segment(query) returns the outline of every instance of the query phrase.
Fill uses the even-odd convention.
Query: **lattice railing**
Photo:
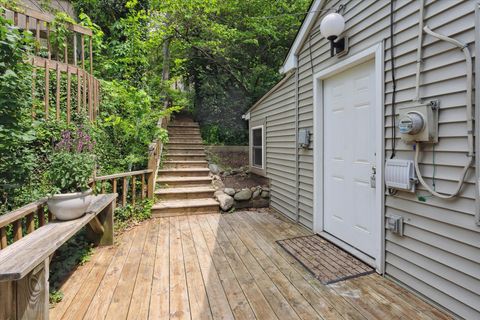
[[[33,56],[31,60],[33,68],[32,97],[33,95],[32,116],[37,117],[41,112],[46,120],[54,113],[56,119],[60,119],[63,113],[69,124],[73,112],[84,112],[93,121],[98,114],[100,101],[100,82],[93,75],[93,47],[92,30],[76,24],[67,24],[68,33],[65,38],[65,43],[61,46],[54,46],[52,40],[52,24],[55,19],[53,15],[17,5],[15,8],[4,8],[6,18],[12,20],[14,25],[21,29],[28,30],[32,33],[36,43]],[[39,108],[38,100],[43,102],[42,108]],[[35,87],[42,84],[41,92]]]

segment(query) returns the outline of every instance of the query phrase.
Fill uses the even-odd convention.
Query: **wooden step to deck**
[[[185,149],[191,149],[195,147],[203,147],[203,143],[200,142],[196,143],[179,143],[175,142],[173,143],[169,142],[167,145],[167,149],[171,149],[173,147]]]
[[[213,196],[215,189],[210,186],[195,186],[193,187],[185,187],[171,188],[159,189],[155,191],[155,194],[159,200],[163,201],[170,200],[195,199],[213,198]]]
[[[186,149],[182,147],[178,147],[174,146],[176,147],[170,147],[166,150],[169,152],[173,154],[177,153],[184,154],[192,154],[201,153],[203,154],[205,150],[203,146],[199,146],[193,147]]]
[[[169,161],[205,161],[206,159],[206,155],[196,154],[167,154],[167,158],[165,158]]]
[[[175,133],[173,134],[169,133],[168,138],[169,136],[169,140],[179,140],[183,139],[198,140],[202,141],[202,136],[198,133]]]
[[[158,175],[161,176],[182,177],[201,177],[208,176],[210,172],[211,171],[207,168],[176,168],[172,169],[162,169],[158,170]]]
[[[203,144],[203,142],[201,139],[197,138],[169,138],[169,144]]]
[[[219,213],[219,206],[218,202],[211,198],[206,198],[204,199],[195,199],[177,200],[163,201],[156,204],[152,207],[152,217],[164,217],[184,215],[191,215],[213,213]]]
[[[157,179],[157,183],[162,187],[174,188],[178,187],[199,186],[211,186],[212,178],[208,176],[202,177],[190,177],[162,176]]]
[[[190,128],[178,127],[174,127],[176,128],[172,128],[168,129],[169,134],[173,135],[176,134],[196,134],[200,135],[201,132],[199,128]]]
[[[198,123],[172,123],[168,125],[167,129],[169,130],[174,128],[187,129],[198,129],[199,127]]]
[[[163,164],[164,169],[183,168],[208,168],[208,162],[206,161],[191,161],[185,160],[187,161],[164,161]]]

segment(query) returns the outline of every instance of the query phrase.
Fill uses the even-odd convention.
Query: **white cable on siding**
[[[444,199],[450,199],[457,196],[463,185],[469,168],[473,164],[474,156],[473,133],[472,101],[472,85],[473,81],[472,58],[468,46],[452,38],[433,32],[427,25],[422,29],[427,33],[439,39],[450,43],[456,46],[462,50],[465,56],[466,64],[466,75],[467,79],[466,98],[467,128],[468,154],[468,160],[462,171],[457,187],[453,193],[449,194],[438,193],[429,186],[424,180],[420,171],[418,161],[420,149],[420,143],[416,143],[415,157],[414,161],[416,173],[420,183],[434,196]]]

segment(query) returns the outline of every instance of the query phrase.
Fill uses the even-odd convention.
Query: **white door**
[[[380,230],[375,230],[378,225],[375,203],[375,188],[371,186],[370,178],[375,167],[376,158],[375,149],[375,116],[376,108],[381,107],[375,105],[375,63],[371,61],[348,69],[323,81],[324,115],[324,231],[368,255],[374,257],[376,252],[378,237]]]

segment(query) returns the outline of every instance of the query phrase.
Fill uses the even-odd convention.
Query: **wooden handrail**
[[[36,201],[10,212],[0,216],[0,228],[4,227],[14,222],[27,216],[28,215],[37,211],[44,206],[47,200],[47,198],[43,198],[41,199]]]
[[[150,169],[146,169],[144,170],[143,170],[127,172],[120,173],[108,175],[96,177],[95,176],[94,181],[100,181],[111,180],[111,179],[127,177],[138,176],[144,174],[148,174],[154,171]]]

